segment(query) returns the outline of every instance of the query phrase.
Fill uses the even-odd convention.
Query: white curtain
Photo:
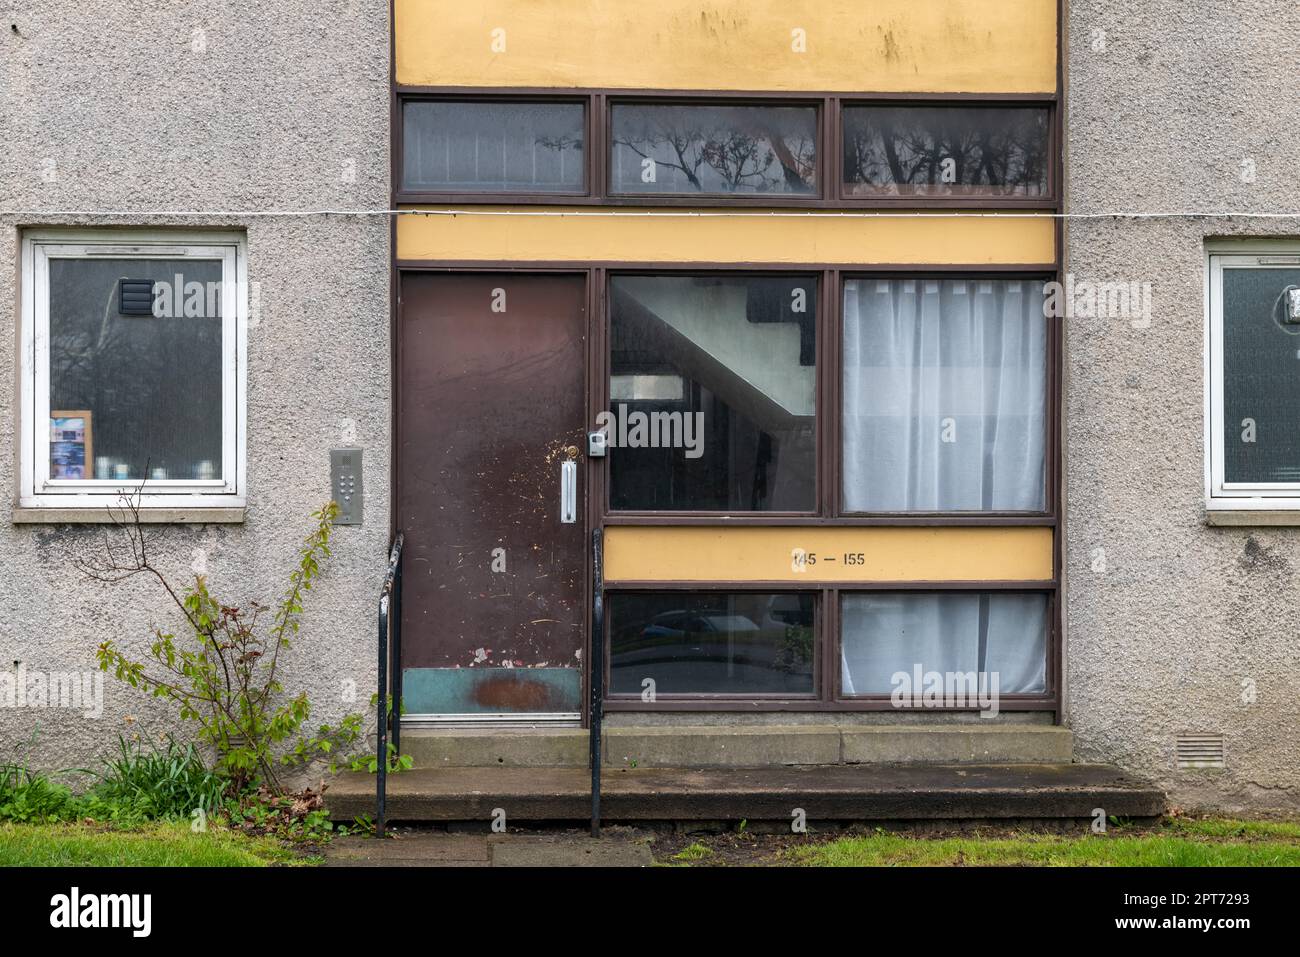
[[[853,512],[1038,511],[1045,507],[1046,320],[1043,315],[1043,283],[1030,280],[859,280],[844,284],[843,461],[845,508]]]
[[[890,593],[847,594],[842,597],[842,690],[845,695],[889,694],[895,689],[891,679],[897,671],[912,675],[919,664],[922,673],[937,672],[944,675],[945,691],[954,686],[951,673],[998,674],[998,694],[1043,692],[1046,686],[1047,597],[1038,593]]]

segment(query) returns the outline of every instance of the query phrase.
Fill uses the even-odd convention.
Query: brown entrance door
[[[405,532],[402,614],[403,699],[407,716],[524,715],[576,718],[580,709],[585,610],[585,476],[586,290],[584,277],[509,273],[407,273],[401,277],[397,483],[397,527]],[[566,480],[574,489],[565,503]]]

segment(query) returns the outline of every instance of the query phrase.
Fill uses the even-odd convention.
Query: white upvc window
[[[1300,510],[1300,242],[1226,241],[1207,249],[1206,420],[1206,508],[1211,512],[1257,513]]]
[[[100,509],[139,489],[142,508],[238,508],[245,502],[247,271],[245,238],[237,233],[143,232],[105,229],[90,231],[31,231],[23,235],[21,259],[21,413],[19,506],[23,508]]]

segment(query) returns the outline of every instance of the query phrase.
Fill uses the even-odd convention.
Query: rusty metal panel
[[[584,277],[505,273],[444,274],[406,273],[402,279],[398,437],[398,525],[406,534],[407,550],[402,611],[408,713],[579,711],[583,622],[585,524],[561,522],[561,474],[564,461],[578,462],[578,515],[585,514],[584,448],[586,296]],[[460,674],[425,674],[423,669],[446,669]]]

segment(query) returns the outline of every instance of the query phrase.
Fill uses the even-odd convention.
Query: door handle
[[[561,463],[561,501],[560,505],[561,523],[566,524],[576,523],[577,477],[576,461],[570,459]]]

